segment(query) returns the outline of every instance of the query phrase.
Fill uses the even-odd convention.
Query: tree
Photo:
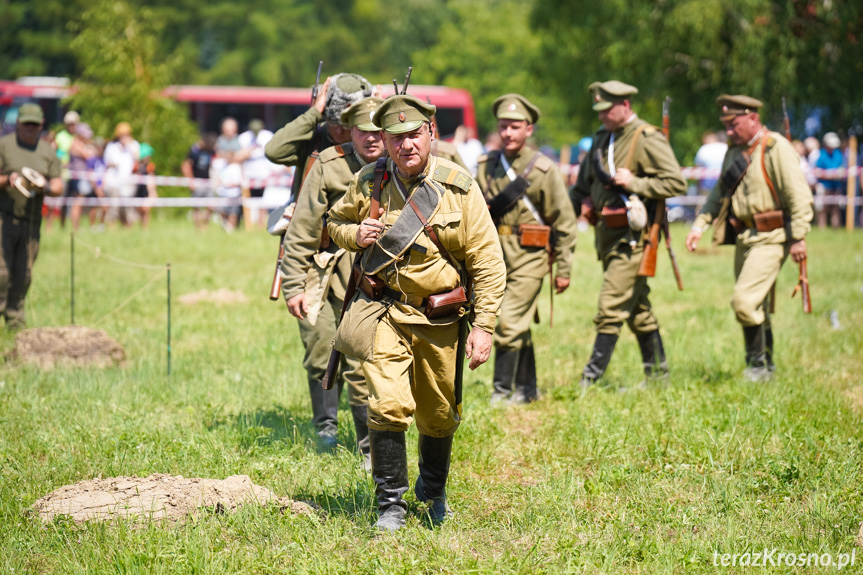
[[[71,46],[83,72],[74,84],[75,93],[69,102],[93,128],[97,134],[111,136],[118,121],[128,121],[137,140],[150,143],[154,149],[154,162],[164,170],[176,172],[191,143],[197,138],[197,130],[184,106],[165,96],[164,89],[172,83],[172,71],[180,66],[177,58],[160,52],[156,32],[158,28],[151,12],[145,8],[135,8],[123,0],[99,0],[82,15],[81,21],[72,25],[77,34]]]

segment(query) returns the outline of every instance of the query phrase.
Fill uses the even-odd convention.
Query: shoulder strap
[[[777,209],[782,209],[782,206],[779,200],[775,187],[768,174],[766,167],[765,156],[767,141],[767,130],[761,139],[761,164],[763,175],[773,197]]]
[[[386,178],[386,169],[387,157],[380,157],[376,162],[374,170],[374,182],[372,190],[372,197],[370,213],[370,217],[377,219],[380,206],[380,200],[382,192],[382,185]]]
[[[633,136],[633,141],[628,152],[626,159],[623,165],[626,169],[631,169],[630,165],[636,148],[639,143],[638,139],[643,133],[650,125],[645,123],[637,127],[635,132]]]

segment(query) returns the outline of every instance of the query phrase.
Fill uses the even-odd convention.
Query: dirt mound
[[[214,292],[203,290],[182,295],[178,299],[179,302],[186,305],[192,305],[203,302],[222,304],[238,304],[247,303],[248,299],[243,292],[230,290],[226,288],[221,288]]]
[[[22,331],[16,335],[14,347],[10,354],[11,360],[35,364],[43,369],[51,369],[56,365],[89,366],[106,367],[124,362],[126,355],[121,345],[104,331],[80,326],[69,326],[65,327],[37,328]]]
[[[265,505],[277,501],[281,508],[297,514],[311,514],[315,511],[310,505],[285,498],[279,499],[268,489],[255,485],[247,475],[231,476],[223,480],[195,478],[187,478],[165,474],[153,474],[146,478],[124,477],[86,480],[56,490],[36,502],[32,507],[42,520],[47,522],[59,515],[69,516],[77,523],[109,520],[120,517],[138,520],[179,520],[203,508],[213,508],[219,512],[232,511],[245,504]]]

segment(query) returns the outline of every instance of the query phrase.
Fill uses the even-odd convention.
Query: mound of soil
[[[125,477],[86,480],[56,490],[36,502],[32,507],[42,520],[48,522],[58,515],[68,516],[77,523],[89,521],[103,521],[121,517],[136,520],[179,520],[202,509],[212,508],[219,512],[232,511],[245,504],[265,505],[277,501],[281,508],[297,514],[312,514],[315,510],[308,504],[284,498],[278,498],[268,489],[255,485],[247,475],[231,476],[223,480],[195,478],[187,478],[165,474],[154,474],[145,478]]]
[[[106,367],[123,363],[126,355],[121,345],[104,331],[80,326],[68,326],[66,327],[38,328],[23,330],[16,335],[14,347],[10,353],[10,358],[14,361],[31,363],[45,369],[50,369],[57,365],[87,366]]]
[[[230,290],[226,288],[221,288],[214,292],[203,290],[182,295],[178,299],[179,302],[186,305],[192,305],[203,302],[219,304],[238,304],[247,303],[248,299],[243,292]]]

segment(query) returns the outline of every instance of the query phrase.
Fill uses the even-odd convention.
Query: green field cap
[[[724,122],[733,120],[737,116],[756,112],[764,103],[754,98],[743,95],[731,95],[723,94],[717,98],[716,102],[720,109],[720,119]]]
[[[42,123],[44,119],[44,115],[42,109],[38,104],[32,103],[24,103],[19,108],[17,121],[21,123]]]
[[[616,103],[631,99],[629,97],[638,93],[638,89],[635,87],[616,80],[602,82],[594,82],[589,87],[593,103],[592,109],[595,111],[601,111],[609,109]]]
[[[351,128],[356,126],[363,131],[377,131],[381,129],[374,124],[373,118],[376,111],[385,100],[377,97],[367,97],[355,103],[341,113],[340,120],[342,124]]]
[[[374,125],[390,134],[399,134],[412,131],[420,127],[424,122],[428,122],[436,111],[436,107],[426,103],[411,95],[397,95],[387,98],[379,107],[373,118]]]
[[[511,93],[499,97],[492,103],[492,111],[496,118],[501,119],[522,120],[534,125],[540,117],[541,113],[539,108],[534,105],[524,97],[519,94]]]

